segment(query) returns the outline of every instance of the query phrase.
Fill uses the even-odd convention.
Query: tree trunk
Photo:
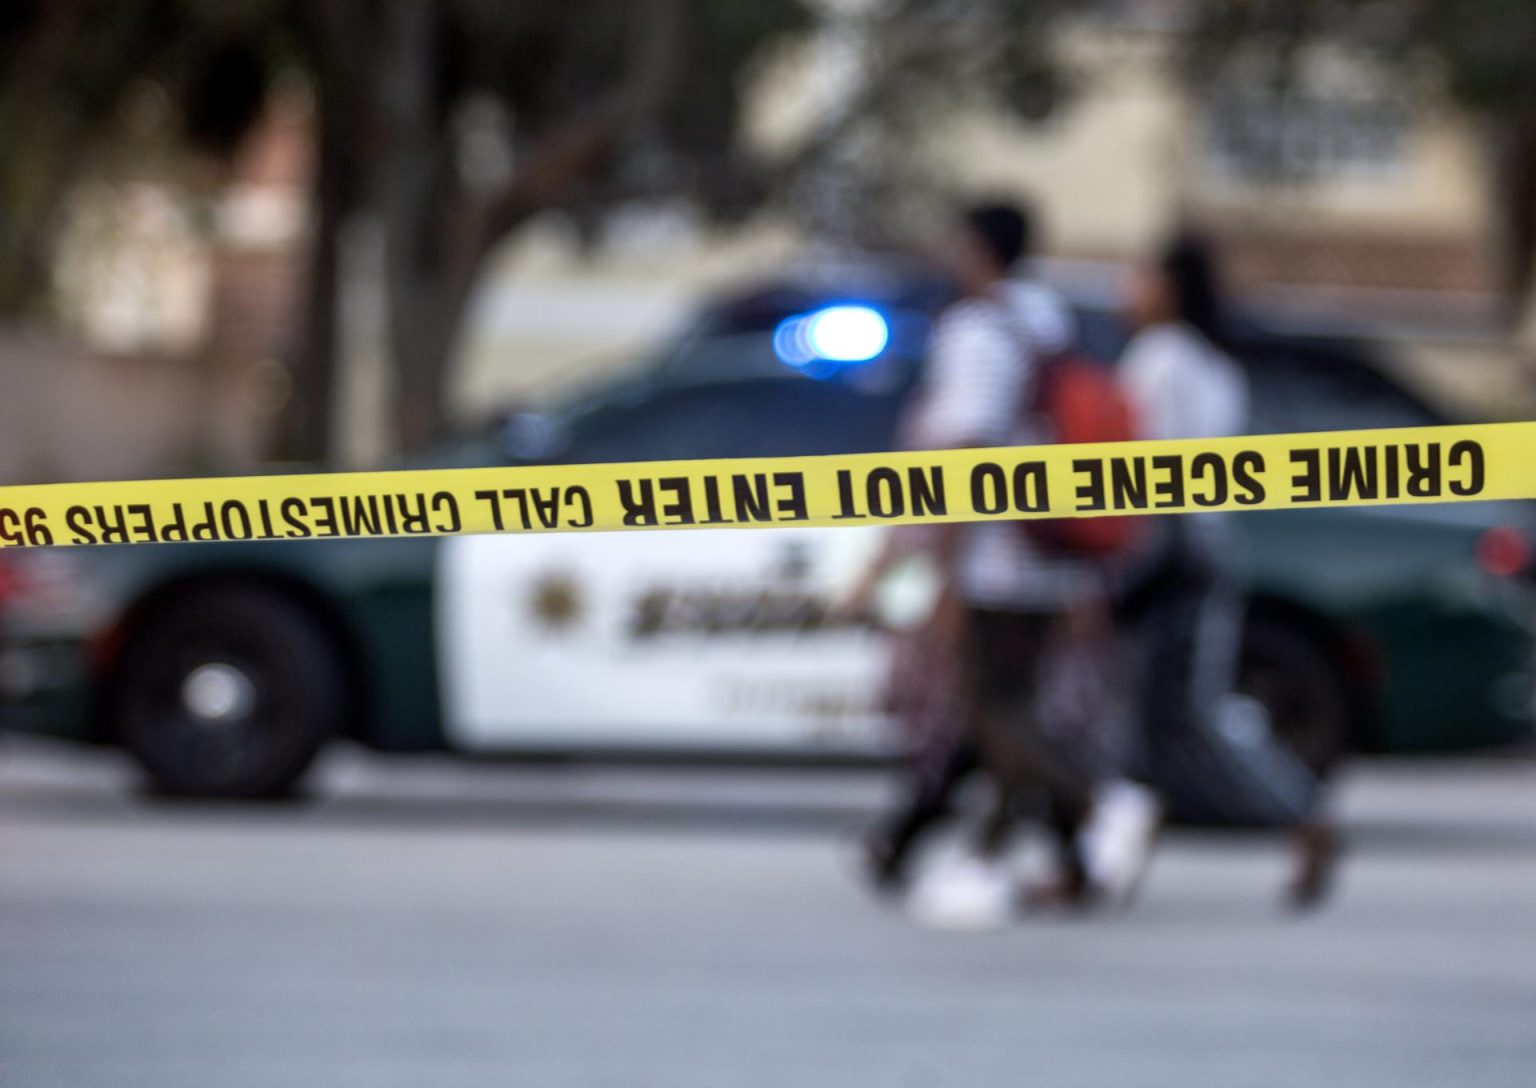
[[[391,346],[394,357],[396,380],[396,437],[402,450],[419,449],[441,438],[448,428],[447,391],[451,363],[467,303],[468,290],[461,292],[431,276],[414,276],[406,269],[402,275],[392,276],[389,297]]]
[[[352,154],[366,156],[367,202],[378,210],[384,231],[389,340],[394,376],[397,436],[401,450],[415,449],[441,438],[448,422],[447,399],[451,366],[481,267],[493,247],[533,215],[566,199],[574,187],[602,172],[618,140],[654,108],[675,67],[671,64],[680,24],[681,0],[647,0],[629,9],[633,32],[625,73],[613,86],[547,129],[524,156],[516,176],[498,193],[473,192],[458,172],[452,120],[455,102],[441,100],[442,26],[440,10],[417,0],[388,0],[377,13],[377,51],[370,56],[368,98],[373,127]]]
[[[48,120],[52,129],[44,130],[31,119],[0,118],[0,140],[27,148],[13,153],[0,174],[0,313],[29,313],[39,310],[49,297],[53,253],[63,203],[80,171],[83,160],[77,149],[86,136],[68,117]]]
[[[455,173],[452,139],[442,116],[449,105],[438,101],[433,70],[439,56],[439,25],[429,7],[410,0],[395,0],[386,7],[381,25],[385,34],[377,85],[379,115],[385,119],[376,192],[384,228],[389,340],[395,377],[395,438],[400,449],[414,450],[440,437],[444,422],[443,392],[454,333],[463,307],[452,285],[474,272],[454,266],[444,228],[462,197]]]
[[[1536,287],[1536,118],[1523,116],[1495,121],[1491,136],[1495,191],[1494,196],[1496,243],[1505,302],[1505,315],[1508,327],[1514,330],[1533,317],[1532,289]]]
[[[292,354],[292,392],[280,452],[292,459],[327,462],[335,456],[333,431],[340,361],[343,258],[343,231],[367,201],[362,181],[371,164],[364,161],[362,146],[371,111],[368,94],[371,56],[374,50],[367,3],[334,0],[318,3],[291,0],[290,10],[314,74],[316,161],[312,195],[314,217],[305,286],[306,296],[298,338]]]
[[[332,435],[338,367],[341,277],[341,234],[353,206],[346,175],[345,151],[337,134],[321,118],[315,187],[315,216],[305,283],[306,299],[292,369],[293,388],[280,453],[288,459],[325,463],[333,457]]]

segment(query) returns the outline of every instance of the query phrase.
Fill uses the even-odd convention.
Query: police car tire
[[[297,602],[261,588],[229,586],[183,594],[151,612],[128,637],[112,689],[112,712],[119,740],[132,753],[158,791],[171,796],[235,799],[271,798],[286,795],[301,778],[322,746],[338,730],[348,703],[347,675],[340,653],[322,626]],[[221,720],[188,709],[187,680],[200,666],[236,670],[238,685],[225,684],[224,704],[245,703],[245,710]],[[221,692],[213,695],[216,710]]]
[[[1351,746],[1353,713],[1350,692],[1337,664],[1315,637],[1295,625],[1260,615],[1251,621],[1245,633],[1238,688],[1262,702],[1270,714],[1272,730],[1277,738],[1293,750],[1315,773],[1325,777]]]

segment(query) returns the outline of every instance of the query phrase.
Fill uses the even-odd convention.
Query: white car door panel
[[[889,742],[876,706],[886,664],[886,640],[863,626],[829,617],[828,606],[856,580],[877,547],[880,529],[773,529],[460,537],[440,547],[436,602],[441,679],[449,740],[456,748],[485,752],[535,747],[811,751],[878,750]]]

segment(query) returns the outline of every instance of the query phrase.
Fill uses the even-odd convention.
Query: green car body
[[[1523,570],[1492,571],[1485,555],[1490,538],[1520,548],[1533,521],[1529,504],[1472,504],[1249,513],[1239,517],[1242,577],[1250,602],[1250,630],[1266,634],[1283,678],[1277,700],[1298,703],[1299,745],[1310,758],[1327,763],[1340,748],[1397,753],[1462,750],[1513,742],[1531,735],[1536,687],[1536,585]],[[3,721],[14,728],[82,741],[118,743],[125,646],[174,605],[232,588],[279,599],[333,649],[347,698],[334,730],[381,751],[453,750],[442,650],[441,540],[416,539],[266,542],[92,548],[18,553],[18,582],[29,589],[0,608],[0,678],[8,692]],[[435,452],[422,466],[610,459],[614,442],[637,458],[867,449],[888,440],[911,375],[848,392],[792,374],[700,382],[669,364],[574,401],[555,415],[529,417]],[[1308,416],[1309,391],[1269,423],[1272,430],[1431,424],[1434,413],[1357,358],[1340,359],[1336,346],[1270,341],[1261,351],[1301,352],[1303,364],[1269,371],[1281,384],[1255,396],[1291,395],[1303,375],[1348,373],[1347,389],[1318,394],[1321,412]],[[712,395],[762,405],[782,391],[825,400],[841,422],[820,439],[802,427],[781,448],[726,434],[715,441],[678,423]],[[921,354],[921,331],[907,350],[896,342],[889,353],[915,366]],[[626,430],[631,420],[655,420],[652,431]],[[786,418],[806,419],[800,407],[785,407]]]
[[[1421,508],[1259,513],[1245,516],[1251,609],[1304,632],[1328,653],[1352,695],[1352,742],[1362,750],[1401,753],[1471,749],[1523,740],[1532,730],[1533,595],[1528,586],[1485,573],[1476,562],[1478,541],[1487,530],[1507,524],[1506,511],[1476,504],[1426,516]],[[425,751],[445,748],[435,640],[433,539],[381,541],[280,542],[101,549],[75,555],[92,584],[91,621],[78,629],[6,629],[6,650],[31,674],[4,719],[14,727],[75,740],[112,741],[106,702],[114,646],[132,625],[173,594],[197,593],[216,583],[259,586],[301,602],[344,648],[360,699],[348,732],[360,742],[387,751]]]

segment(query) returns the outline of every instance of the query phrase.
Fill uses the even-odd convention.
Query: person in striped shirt
[[[1000,863],[1018,812],[1027,795],[1049,796],[1057,821],[1070,828],[1083,824],[1093,806],[1096,785],[1111,772],[1091,767],[1040,719],[1040,683],[1069,622],[1103,598],[1102,575],[1090,564],[1039,555],[1016,523],[989,522],[947,528],[948,537],[931,545],[944,559],[948,584],[961,603],[966,716],[943,782],[928,787],[871,847],[872,860],[889,874],[903,864],[916,838],[942,812],[948,794],[975,764],[990,778],[996,798],[967,858],[941,869],[912,890],[911,907],[921,921],[959,928],[1000,924],[1012,912],[1015,895]],[[1065,350],[1076,337],[1072,316],[1058,296],[1043,285],[1011,275],[1029,248],[1029,222],[1022,210],[1007,204],[985,204],[965,211],[953,239],[950,262],[962,294],[935,322],[927,370],[906,428],[911,445],[921,448],[993,447],[1047,441],[1024,412],[1041,358]],[[1070,853],[1063,861],[1070,880],[1082,886],[1090,880],[1082,859]]]

